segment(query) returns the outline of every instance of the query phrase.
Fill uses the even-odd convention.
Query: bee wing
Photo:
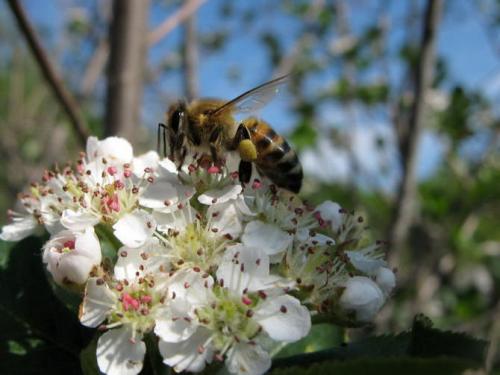
[[[289,76],[287,75],[269,81],[250,90],[231,100],[215,110],[213,113],[214,115],[223,113],[225,111],[230,111],[234,113],[250,113],[255,112],[267,104],[278,92],[281,86],[286,83]]]

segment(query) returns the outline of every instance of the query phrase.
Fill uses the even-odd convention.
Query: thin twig
[[[105,66],[109,56],[109,44],[107,39],[103,38],[99,42],[91,58],[88,63],[82,79],[81,84],[80,92],[82,96],[86,97],[91,93],[95,86]]]
[[[190,0],[184,4],[181,8],[160,24],[159,26],[149,33],[148,38],[147,36],[148,44],[151,46],[157,43],[180,24],[187,20],[190,16],[196,12],[198,8],[202,6],[207,0]]]
[[[20,30],[27,42],[32,53],[44,76],[67,115],[73,127],[79,141],[84,145],[89,134],[86,124],[75,100],[63,85],[62,81],[51,64],[38,39],[33,28],[20,4],[18,0],[7,0],[8,4],[18,24]]]

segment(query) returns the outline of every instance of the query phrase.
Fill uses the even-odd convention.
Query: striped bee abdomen
[[[301,164],[296,153],[289,145],[283,137],[278,134],[266,123],[260,120],[253,118],[245,120],[244,124],[250,132],[252,142],[255,146],[257,150],[257,159],[255,163],[259,172],[268,178],[279,187],[298,193],[301,187],[303,175]]]

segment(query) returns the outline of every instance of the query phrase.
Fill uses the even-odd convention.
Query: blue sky
[[[272,73],[267,56],[258,39],[260,30],[271,28],[281,35],[286,50],[290,49],[298,35],[297,23],[290,17],[279,11],[265,0],[247,1],[232,1],[236,10],[235,14],[250,7],[257,7],[266,11],[250,28],[235,18],[221,22],[219,11],[222,1],[210,0],[198,12],[198,27],[201,35],[220,28],[231,30],[231,38],[221,52],[201,57],[199,71],[201,96],[231,98],[252,87],[269,79]],[[438,43],[438,53],[448,61],[450,74],[454,82],[484,90],[492,97],[497,97],[500,90],[500,63],[488,40],[482,16],[469,0],[455,0],[451,11],[447,12],[440,29]],[[38,28],[55,31],[54,46],[63,35],[62,21],[75,1],[53,0],[49,1],[25,0],[23,4]],[[427,132],[421,141],[418,173],[421,178],[431,175],[439,161],[444,145],[432,132]],[[280,132],[287,132],[293,122],[293,116],[289,109],[289,100],[285,91],[260,114]],[[376,2],[368,0],[356,0],[349,3],[353,31],[362,29],[376,10]],[[166,99],[154,93],[146,93],[144,103],[145,122],[152,127],[156,126],[157,119],[162,119]],[[396,21],[390,36],[390,45],[395,47],[406,32],[404,16],[408,2],[396,1],[390,4],[390,13]],[[176,29],[150,51],[150,60],[154,62],[168,57],[181,41],[181,31]],[[181,76],[169,74],[157,86],[169,94],[168,98],[182,95]],[[150,16],[151,29],[162,21],[174,7],[156,7],[152,9]],[[336,79],[331,71],[310,81],[308,87],[312,90],[317,89],[325,79]],[[239,70],[241,80],[227,79],[227,69]],[[397,64],[391,64],[392,79],[399,79]],[[369,131],[380,126],[380,119],[376,119],[375,124],[362,125]],[[341,119],[343,114],[328,112],[328,116]],[[373,156],[368,153],[360,158],[370,161]],[[361,116],[361,124],[366,121]]]

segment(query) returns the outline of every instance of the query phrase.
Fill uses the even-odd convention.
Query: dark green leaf
[[[80,374],[79,352],[91,338],[92,331],[81,326],[76,316],[68,310],[55,296],[46,278],[41,258],[41,252],[42,240],[31,237],[18,243],[11,249],[8,260],[0,271],[0,293],[2,297],[0,304],[0,374]]]

